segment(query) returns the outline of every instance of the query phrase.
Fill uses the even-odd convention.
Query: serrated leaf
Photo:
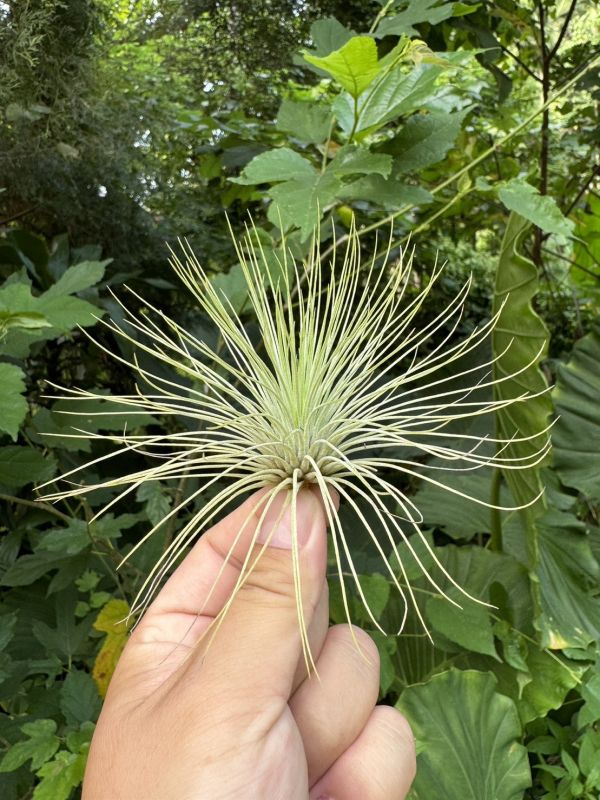
[[[106,267],[113,259],[107,259],[103,261],[85,261],[71,267],[66,270],[55,284],[54,283],[43,296],[47,297],[64,296],[75,293],[96,285],[101,281],[104,275]]]
[[[421,108],[426,101],[430,101],[435,95],[434,87],[437,79],[443,70],[442,66],[431,64],[420,64],[407,74],[402,68],[393,68],[371,89],[358,99],[357,107],[358,121],[355,125],[355,110],[353,97],[344,92],[334,101],[333,110],[344,133],[349,136],[352,131],[358,140],[402,115],[408,115]]]
[[[354,34],[333,17],[316,20],[311,26],[310,33],[314,48],[313,54],[319,56],[325,56],[332,52],[340,49],[345,43],[351,39]]]
[[[92,542],[86,521],[75,519],[71,519],[65,528],[57,528],[44,533],[38,545],[37,549],[59,555],[68,556],[76,555],[86,548],[91,546]]]
[[[338,198],[349,200],[361,200],[374,203],[388,209],[395,209],[407,204],[418,206],[433,202],[433,196],[423,187],[407,184],[392,178],[387,180],[376,174],[363,177],[343,186],[338,192]]]
[[[303,54],[306,61],[331,75],[352,97],[357,98],[374,80],[382,69],[378,56],[377,46],[374,40],[368,36],[354,36],[339,49],[321,57],[307,52]]]
[[[145,503],[145,508],[148,518],[153,526],[158,525],[167,515],[171,509],[171,500],[168,494],[166,494],[163,486],[157,481],[147,481],[140,486],[136,493],[136,499],[140,502]]]
[[[87,721],[92,721],[96,719],[100,710],[101,702],[96,683],[88,673],[80,670],[71,670],[62,685],[60,692],[60,706],[68,725],[78,725]]]
[[[130,610],[128,605],[124,600],[113,599],[107,603],[98,615],[93,625],[96,630],[110,634],[121,633],[126,633],[127,629],[127,625],[124,621],[128,615]]]
[[[59,616],[55,629],[36,619],[32,625],[33,636],[48,651],[69,661],[83,645],[89,630],[89,624],[86,620],[76,625],[73,607],[72,616],[67,619]]]
[[[328,137],[331,124],[331,110],[316,103],[306,102],[297,102],[286,99],[282,103],[278,113],[276,125],[279,130],[287,132],[300,141],[311,144],[319,144],[325,141]]]
[[[415,115],[410,118],[400,132],[385,149],[397,155],[394,161],[395,174],[399,174],[419,170],[436,163],[445,157],[449,150],[453,147],[465,117],[471,109],[467,108],[450,114],[439,112],[435,112],[424,115]]]
[[[568,363],[558,365],[556,384],[552,394],[558,419],[552,431],[553,459],[556,471],[565,485],[575,488],[595,501],[600,503],[600,470],[598,466],[598,455],[600,451],[600,343],[600,329],[596,328],[576,343]]]
[[[0,397],[0,430],[9,434],[14,441],[16,441],[20,424],[23,422],[28,410],[28,404],[23,394],[25,390],[24,373],[17,365],[1,362],[0,367],[0,385],[2,389]],[[4,482],[0,476],[0,482]]]
[[[74,753],[86,752],[89,748],[95,728],[95,723],[88,720],[82,722],[78,730],[73,730],[67,733],[66,738],[66,743],[69,750]]]
[[[407,9],[395,15],[383,17],[376,29],[374,35],[380,37],[392,35],[397,36],[403,35],[418,36],[419,32],[413,25],[425,23],[436,25],[445,20],[453,17],[473,13],[481,4],[467,4],[456,2],[444,2],[440,4],[440,0],[410,0]]]
[[[525,789],[532,785],[526,750],[520,743],[521,727],[516,708],[512,700],[496,692],[496,680],[490,673],[452,670],[433,677],[427,684],[406,688],[396,706],[407,718],[420,747],[417,763],[417,773],[411,793],[415,800],[429,800],[442,797],[446,800],[522,800]]]
[[[392,159],[390,155],[377,153],[373,153],[366,148],[347,145],[339,150],[335,157],[329,164],[328,169],[337,175],[370,174],[376,173],[385,178],[389,176],[392,166]]]
[[[287,181],[270,189],[269,194],[273,201],[268,212],[269,220],[274,224],[283,228],[298,227],[303,241],[309,238],[322,214],[334,201],[342,184],[334,175],[327,172],[299,180]]]
[[[287,147],[281,147],[260,154],[247,164],[239,177],[231,180],[242,185],[253,185],[268,182],[279,182],[313,177],[317,172],[312,164],[304,157]]]
[[[49,719],[39,719],[22,726],[21,730],[28,738],[23,741],[18,741],[5,753],[0,764],[0,772],[10,772],[17,769],[31,759],[31,769],[36,770],[53,756],[58,749],[60,743],[56,733],[56,723]]]
[[[23,313],[34,313],[42,316],[50,323],[50,327],[23,330],[19,329],[9,330],[0,346],[0,351],[16,357],[25,357],[28,353],[30,345],[36,341],[50,340],[80,325],[84,327],[94,325],[99,317],[103,314],[102,310],[88,302],[77,297],[52,294],[51,290],[39,296],[32,295],[30,284],[16,283],[5,283],[0,290],[0,310]]]
[[[498,190],[498,196],[502,203],[511,211],[515,212],[519,215],[548,233],[560,234],[567,237],[572,234],[574,223],[563,215],[554,199],[547,195],[541,195],[537,189],[522,179],[514,179],[500,186]]]
[[[55,458],[50,455],[46,456],[32,447],[13,445],[0,447],[0,483],[12,487],[19,488],[34,482],[42,482],[49,479],[55,474],[57,466]]]
[[[35,788],[32,796],[33,800],[68,800],[74,788],[80,785],[83,780],[86,761],[86,754],[75,754],[67,751],[61,750],[52,761],[46,763],[36,774],[41,780]]]
[[[26,586],[35,582],[38,578],[52,570],[63,565],[68,556],[62,555],[53,557],[44,552],[41,552],[33,554],[20,556],[6,571],[0,581],[0,585],[16,587],[17,586]]]
[[[118,661],[127,641],[127,623],[124,621],[129,612],[129,606],[123,601],[112,599],[101,611],[94,623],[94,628],[107,634],[94,663],[92,675],[101,696],[104,697]]]

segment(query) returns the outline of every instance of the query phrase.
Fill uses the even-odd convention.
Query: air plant
[[[351,580],[375,628],[382,629],[363,591],[332,491],[354,512],[374,546],[403,603],[403,625],[411,605],[425,627],[404,563],[409,553],[437,593],[445,595],[434,570],[466,595],[445,569],[419,527],[422,519],[413,501],[394,476],[415,477],[462,496],[469,497],[433,477],[430,470],[527,469],[543,460],[548,444],[524,457],[509,456],[511,443],[540,436],[505,439],[450,433],[454,421],[492,413],[532,396],[525,393],[510,400],[480,400],[475,390],[492,388],[491,370],[469,388],[451,388],[450,381],[479,375],[482,367],[460,366],[460,359],[480,347],[497,323],[500,312],[457,343],[455,336],[469,291],[470,279],[441,312],[419,328],[415,321],[444,267],[436,263],[424,287],[415,292],[412,284],[414,251],[404,250],[396,261],[379,266],[375,257],[362,267],[359,237],[353,229],[344,247],[333,248],[332,262],[325,266],[316,237],[305,263],[297,265],[284,245],[274,266],[261,247],[255,231],[248,229],[241,245],[235,245],[247,287],[249,303],[260,332],[260,345],[251,339],[237,311],[213,285],[188,245],[182,244],[182,256],[172,253],[171,266],[218,331],[222,348],[214,349],[128,288],[129,294],[143,305],[137,315],[123,304],[125,322],[102,321],[110,331],[173,370],[171,378],[148,370],[134,354],[131,360],[101,347],[137,374],[136,393],[111,397],[124,411],[187,418],[191,428],[156,434],[72,434],[114,442],[121,447],[65,474],[64,478],[115,455],[130,451],[146,456],[153,466],[93,485],[75,485],[46,499],[73,497],[99,488],[120,489],[98,517],[146,482],[195,477],[199,488],[172,508],[137,544],[134,551],[166,521],[199,499],[199,508],[177,533],[144,582],[132,606],[132,614],[143,612],[159,585],[193,541],[229,505],[251,491],[262,489],[252,542],[254,546],[267,511],[282,492],[292,511],[292,559],[300,630],[305,657],[312,664],[303,612],[295,512],[298,491],[312,483],[322,495],[346,616],[351,619],[347,580]],[[225,612],[270,540],[258,549],[251,547]],[[106,396],[68,388],[66,398],[100,400]],[[422,472],[422,456],[433,457],[435,466]],[[433,570],[423,564],[423,546]],[[414,457],[397,456],[410,447]],[[473,501],[498,508],[472,496]]]

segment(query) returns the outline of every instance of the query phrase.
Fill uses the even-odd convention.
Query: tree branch
[[[567,13],[563,24],[556,42],[548,55],[548,60],[551,60],[557,52],[565,36],[573,14],[577,4],[577,0],[572,0],[570,7]]]
[[[558,258],[568,263],[586,273],[592,277],[596,280],[600,281],[600,274],[596,274],[591,270],[585,267],[574,260],[555,251],[551,250],[547,248],[543,248],[545,252]]]
[[[569,205],[563,212],[567,217],[587,190],[589,186],[597,175],[600,174],[600,163],[594,169],[590,175],[581,187],[573,200]]]
[[[9,223],[17,220],[29,214],[39,207],[35,204],[34,206],[19,212],[5,219],[0,221],[0,226],[3,226]]]
[[[509,56],[528,74],[534,79],[538,82],[542,83],[542,78],[534,73],[519,57],[507,48],[504,45],[500,44],[501,50]]]
[[[55,509],[52,505],[43,502],[33,501],[2,493],[0,493],[0,500],[44,511],[58,518],[67,523],[71,522],[73,518]]]

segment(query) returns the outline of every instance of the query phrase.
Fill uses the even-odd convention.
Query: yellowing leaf
[[[127,633],[121,633],[119,634],[108,634],[103,645],[96,658],[92,672],[92,676],[98,688],[100,695],[104,698],[106,694],[109,684],[119,659],[127,641]]]
[[[378,58],[377,45],[371,37],[365,36],[356,36],[351,39],[339,49],[322,58],[306,52],[303,57],[310,63],[326,71],[347,91],[356,98],[368,87],[381,71],[381,65]]]
[[[105,697],[110,682],[118,661],[127,641],[127,623],[125,619],[129,611],[128,604],[124,600],[112,599],[101,610],[93,626],[97,630],[108,634],[96,658],[92,672],[92,676],[102,697]]]
[[[129,606],[125,601],[116,599],[111,599],[100,611],[93,625],[96,630],[110,634],[122,633],[126,633],[127,627],[125,619],[129,613]]]

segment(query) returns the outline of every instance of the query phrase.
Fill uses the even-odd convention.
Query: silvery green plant
[[[299,490],[312,484],[322,495],[346,616],[351,619],[347,580],[351,580],[374,626],[382,630],[361,585],[334,496],[353,511],[378,552],[386,572],[402,599],[404,623],[411,606],[425,627],[404,563],[409,553],[437,593],[444,595],[436,570],[461,591],[420,529],[422,518],[411,497],[394,482],[394,475],[414,477],[464,497],[469,496],[433,478],[432,470],[529,469],[545,458],[548,444],[524,458],[505,455],[509,444],[540,436],[505,439],[450,433],[454,421],[490,414],[532,396],[526,393],[509,400],[481,400],[476,390],[490,390],[494,382],[489,372],[481,379],[481,366],[461,365],[461,359],[481,347],[497,322],[500,312],[457,343],[455,334],[469,293],[470,280],[441,312],[419,328],[416,319],[444,268],[437,264],[422,288],[409,293],[413,272],[413,252],[403,251],[397,260],[378,267],[375,258],[361,267],[359,239],[355,229],[325,269],[316,239],[304,264],[297,265],[284,245],[274,266],[261,247],[255,232],[249,229],[237,249],[251,307],[260,332],[260,346],[251,339],[237,311],[215,287],[189,247],[183,244],[181,256],[172,253],[171,265],[218,332],[222,347],[216,350],[129,289],[144,310],[136,315],[124,303],[125,322],[103,321],[110,331],[174,371],[170,378],[144,367],[136,355],[129,359],[100,346],[138,375],[137,392],[111,397],[124,411],[188,419],[191,428],[156,434],[72,434],[115,442],[119,448],[67,473],[64,478],[128,450],[146,456],[154,465],[135,473],[49,495],[48,499],[70,498],[99,488],[120,490],[97,517],[150,481],[196,478],[200,483],[191,496],[180,501],[133,549],[139,548],[161,525],[195,500],[200,507],[172,540],[147,577],[132,606],[132,614],[143,612],[159,585],[196,537],[231,504],[250,492],[262,489],[254,517],[253,546],[269,509],[280,494],[291,506],[293,546],[291,550],[299,622],[306,659],[311,660],[303,614],[295,510]],[[269,542],[251,547],[226,610]],[[70,399],[105,400],[106,396],[69,388],[65,394]],[[473,380],[470,388],[450,388],[454,379]],[[422,469],[422,456],[435,460],[426,473]],[[243,533],[241,529],[230,548],[230,556]],[[427,569],[422,554],[425,550],[433,570]]]

